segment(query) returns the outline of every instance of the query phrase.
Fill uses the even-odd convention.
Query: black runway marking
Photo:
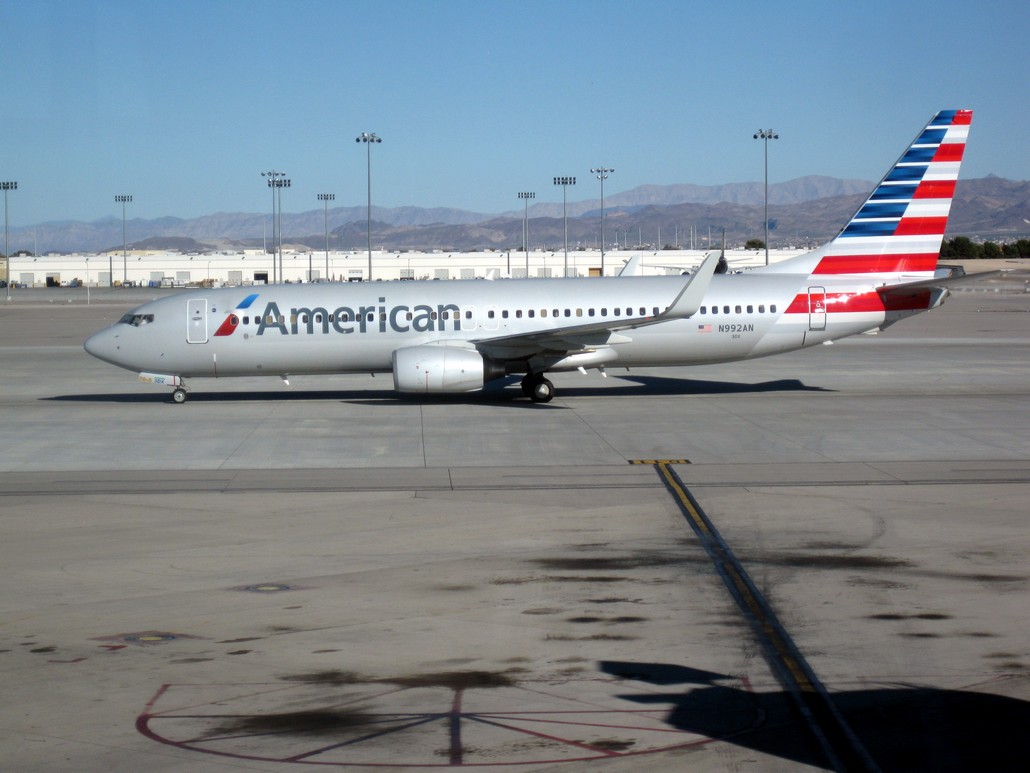
[[[775,676],[790,695],[813,735],[819,743],[831,766],[838,771],[879,771],[878,766],[846,722],[798,648],[729,546],[670,465],[679,460],[654,460],[653,465],[705,550],[732,597],[748,621]]]

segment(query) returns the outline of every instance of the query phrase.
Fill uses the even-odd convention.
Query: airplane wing
[[[698,311],[715,272],[719,257],[718,253],[710,253],[694,273],[688,277],[676,297],[663,312],[656,315],[607,320],[559,327],[543,331],[475,339],[470,342],[478,349],[496,359],[514,359],[542,353],[550,354],[570,352],[632,340],[620,335],[621,331],[657,324],[671,320],[690,317]]]

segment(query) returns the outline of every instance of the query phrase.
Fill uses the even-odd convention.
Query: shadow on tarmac
[[[1030,702],[994,694],[896,684],[884,687],[831,693],[832,701],[881,771],[1025,771],[1030,752]],[[665,721],[677,729],[700,734],[794,762],[821,767],[829,766],[825,756],[794,707],[793,698],[785,692],[757,693],[718,684],[722,680],[740,683],[733,677],[674,664],[601,661],[600,671],[624,680],[662,686],[698,685],[677,696],[666,693],[623,695],[624,699],[642,704],[674,704]],[[740,731],[741,717],[757,715],[764,719],[749,730]]]
[[[203,381],[197,391],[191,391],[188,402],[281,402],[323,400],[336,400],[373,405],[384,403],[465,404],[505,404],[513,407],[560,408],[553,404],[534,404],[522,395],[516,378],[489,384],[480,392],[418,396],[401,394],[391,389],[307,390],[218,392],[203,392]],[[680,396],[807,392],[831,392],[835,390],[808,386],[797,379],[782,379],[757,383],[695,380],[648,376],[619,376],[588,386],[563,386],[557,390],[557,397]],[[132,393],[55,395],[39,398],[46,401],[135,404],[172,403],[169,392],[156,391],[144,393]]]

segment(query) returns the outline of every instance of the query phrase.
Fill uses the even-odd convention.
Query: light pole
[[[5,231],[5,248],[4,252],[6,267],[6,298],[9,302],[11,298],[10,292],[12,279],[10,265],[9,240],[8,198],[8,191],[17,189],[18,182],[14,181],[2,181],[0,187],[4,193]]]
[[[328,208],[328,202],[333,201],[336,196],[332,193],[319,193],[317,198],[324,203],[325,248],[325,259],[326,281],[329,281],[329,253],[328,224],[327,214]]]
[[[133,201],[132,195],[115,195],[115,203],[122,203],[123,215],[123,287],[127,282],[127,252],[126,229],[126,204]]]
[[[590,171],[595,174],[600,182],[601,206],[600,225],[601,251],[600,274],[604,277],[604,262],[605,250],[604,227],[604,180],[607,179],[608,174],[616,171],[612,168],[601,167],[593,168]]]
[[[524,201],[524,219],[523,240],[525,256],[526,277],[529,277],[528,241],[528,201],[535,198],[535,192],[518,192],[518,198]]]
[[[768,140],[773,139],[779,139],[778,134],[771,130],[763,130],[759,129],[753,136],[754,139],[760,139],[764,141],[765,173],[765,210],[764,214],[765,228],[765,265],[769,266],[769,234],[768,201]]]
[[[359,143],[363,142],[366,144],[367,156],[367,212],[368,266],[368,280],[371,281],[372,277],[371,223],[371,191],[370,152],[372,144],[382,142],[381,138],[374,133],[362,132],[355,140]]]
[[[282,241],[283,241],[282,228],[282,217],[281,194],[282,188],[291,186],[291,180],[287,178],[285,179],[277,179],[275,183],[278,211],[278,267],[279,279],[281,283],[285,281],[283,262]]]
[[[568,240],[567,217],[567,186],[576,184],[576,177],[553,177],[554,185],[561,185],[563,189],[563,212],[564,234],[564,276],[568,278]]]
[[[272,236],[273,250],[273,273],[272,284],[277,283],[276,232],[277,227],[276,216],[276,192],[281,189],[283,181],[288,187],[289,181],[284,179],[286,173],[281,171],[272,170],[270,171],[261,173],[262,177],[268,177],[267,184],[271,190],[272,198],[272,218],[273,232]],[[279,244],[281,248],[281,235],[280,233]]]

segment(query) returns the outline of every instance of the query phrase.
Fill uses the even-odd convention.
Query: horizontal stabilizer
[[[950,286],[978,281],[1005,273],[1001,271],[991,271],[968,275],[958,266],[957,270],[941,276],[941,268],[934,278],[878,287],[877,292],[888,312],[912,309],[928,310],[938,308],[948,296],[950,291]]]
[[[882,295],[896,294],[913,290],[938,287],[943,288],[961,283],[962,284],[979,281],[1001,275],[1006,272],[1000,270],[965,274],[960,268],[959,272],[944,276],[937,276],[933,278],[893,285],[888,285],[877,288],[877,292]]]

